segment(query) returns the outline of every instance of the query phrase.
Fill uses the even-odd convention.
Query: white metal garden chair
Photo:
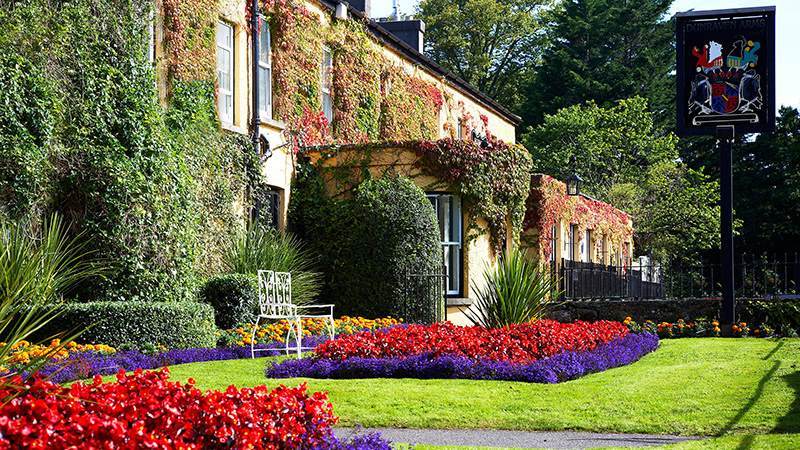
[[[253,331],[251,342],[251,358],[255,358],[255,353],[261,351],[267,351],[267,349],[255,349],[256,335],[259,323],[262,319],[269,320],[286,320],[289,325],[285,341],[285,351],[287,355],[293,350],[299,359],[302,351],[314,349],[312,347],[302,347],[303,332],[302,325],[302,319],[309,318],[320,318],[327,319],[328,325],[328,333],[331,339],[335,339],[335,324],[333,316],[334,305],[330,304],[320,305],[295,305],[292,300],[291,279],[291,273],[285,272],[276,272],[269,270],[258,270],[258,289],[259,311]],[[306,313],[310,310],[328,310],[328,313],[312,314]],[[289,346],[294,336],[295,346]]]

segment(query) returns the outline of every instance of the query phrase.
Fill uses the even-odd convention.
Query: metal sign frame
[[[680,136],[701,135],[715,135],[717,126],[734,125],[737,134],[768,132],[775,129],[775,6],[765,7],[683,12],[675,14],[676,24],[677,131]],[[746,40],[734,42],[734,48],[724,48],[715,38],[728,41],[739,33]],[[753,48],[753,41],[744,36],[748,28],[761,37]],[[698,36],[711,45],[698,48]],[[687,44],[687,34],[695,39]],[[727,75],[732,77],[728,82]]]

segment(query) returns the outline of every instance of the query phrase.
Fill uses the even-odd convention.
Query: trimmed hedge
[[[335,304],[337,314],[358,315],[369,317],[401,317],[408,323],[431,323],[442,319],[444,306],[441,298],[436,298],[423,278],[413,277],[414,283],[409,283],[408,274],[438,274],[442,272],[442,253],[436,216],[431,204],[422,190],[408,178],[386,176],[379,179],[368,179],[357,187],[351,199],[337,200],[325,196],[319,175],[311,172],[296,185],[298,195],[293,194],[292,210],[295,230],[322,256],[321,264],[326,276],[326,285],[322,302]]]
[[[225,274],[210,278],[203,287],[200,293],[200,299],[213,307],[216,326],[222,329],[229,329],[241,324],[251,323],[255,321],[255,313],[258,307],[258,282],[255,276],[243,274]]]
[[[47,329],[48,333],[87,329],[78,339],[80,341],[105,344],[115,347],[127,347],[142,348],[161,345],[170,348],[216,347],[216,329],[214,325],[214,312],[211,306],[197,302],[157,302],[131,301],[129,302],[107,302],[65,303],[61,314],[48,324]]]

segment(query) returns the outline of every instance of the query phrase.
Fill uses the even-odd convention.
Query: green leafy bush
[[[258,283],[256,277],[246,274],[225,274],[213,277],[206,282],[201,291],[200,298],[203,302],[210,304],[214,308],[215,323],[219,329],[230,329],[240,324],[253,323],[258,306]]]
[[[435,214],[423,191],[410,180],[402,177],[388,177],[366,180],[356,188],[353,199],[336,200],[325,197],[319,177],[312,173],[301,178],[292,212],[298,232],[321,254],[326,281],[324,300],[336,304],[338,314],[360,315],[367,317],[401,316],[408,322],[433,322],[440,319],[443,311],[442,299],[434,295],[434,290],[409,288],[408,274],[439,274],[442,270],[442,253]],[[409,295],[413,290],[425,294]]]
[[[321,274],[313,270],[318,258],[295,236],[272,229],[254,225],[236,235],[225,249],[222,257],[224,270],[234,273],[256,275],[259,270],[272,270],[278,272],[288,272],[292,274],[292,302],[299,305],[311,303],[319,294],[321,288],[322,278]]]
[[[464,312],[474,324],[488,328],[496,328],[543,318],[554,300],[559,296],[553,277],[534,258],[529,258],[519,250],[515,248],[502,257],[495,268],[487,268],[484,273],[487,283],[482,287],[472,286],[476,301],[472,308]]]
[[[47,331],[63,331],[89,328],[79,337],[82,342],[101,343],[117,347],[147,348],[155,345],[170,348],[214,347],[216,343],[216,329],[214,325],[214,311],[211,306],[203,303],[186,301],[182,302],[114,301],[107,302],[67,303],[61,305],[59,314],[47,327]]]

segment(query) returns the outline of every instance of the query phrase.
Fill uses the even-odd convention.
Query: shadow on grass
[[[776,433],[796,433],[800,432],[800,371],[796,371],[785,375],[781,378],[794,390],[794,399],[788,413],[780,419],[772,431]]]
[[[800,431],[800,371],[780,377],[795,391],[794,400],[787,415],[781,418],[772,431],[774,433],[795,433]],[[723,435],[731,432],[736,425],[752,408],[757,401],[762,395],[767,382],[772,378],[780,367],[782,360],[774,360],[771,369],[760,379],[755,391],[744,406],[726,425],[723,431]],[[753,448],[755,436],[751,435],[744,435],[738,443],[737,450],[747,450]],[[780,340],[769,353],[762,358],[765,361],[769,360],[784,346],[785,341]]]
[[[778,351],[782,348],[785,343],[785,341],[784,340],[780,340],[776,346],[766,355],[761,359],[766,360],[768,360]]]

